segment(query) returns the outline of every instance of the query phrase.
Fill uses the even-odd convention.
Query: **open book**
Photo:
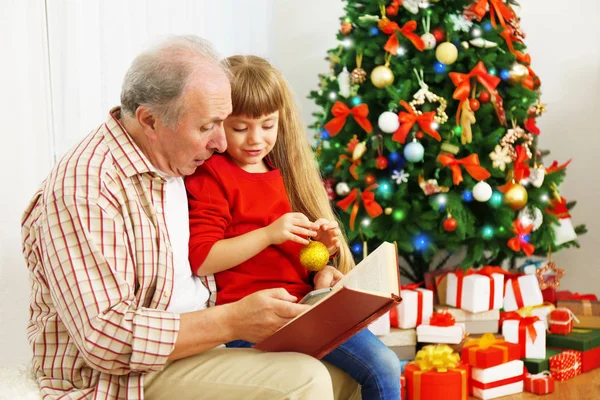
[[[256,344],[254,348],[264,351],[290,351],[304,353],[320,359],[336,348],[340,344],[368,325],[400,302],[400,282],[398,270],[398,258],[396,245],[385,241],[374,251],[349,272],[346,276],[335,285],[329,295],[319,301],[309,309],[286,324],[271,336]]]

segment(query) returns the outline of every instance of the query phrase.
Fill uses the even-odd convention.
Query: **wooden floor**
[[[540,400],[600,400],[600,369],[596,369],[564,382],[556,382],[555,392],[551,394],[540,396],[529,393],[523,393],[516,395],[507,396],[500,399],[505,400],[531,400],[535,399]]]

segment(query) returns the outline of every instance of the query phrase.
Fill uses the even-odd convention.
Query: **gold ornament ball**
[[[323,243],[316,241],[312,241],[303,248],[302,248],[299,255],[301,264],[309,271],[319,271],[326,266],[330,256],[329,252],[327,248]]]
[[[390,85],[394,82],[394,75],[392,71],[388,66],[380,65],[373,69],[370,77],[372,82],[375,87],[380,88],[384,88]]]
[[[394,210],[390,207],[386,207],[384,211],[386,215],[391,215],[393,211]]]
[[[512,209],[516,211],[521,209],[527,204],[528,198],[528,194],[526,189],[522,185],[517,183],[512,185],[509,190],[505,193],[504,197],[505,201]]]
[[[517,85],[522,83],[526,79],[529,74],[529,71],[527,67],[519,63],[515,63],[511,68],[508,73],[509,77],[508,78],[508,82],[513,85]]]
[[[457,47],[453,44],[449,42],[444,42],[439,45],[436,49],[436,59],[441,63],[448,65],[452,64],[457,61],[458,55],[458,51]]]

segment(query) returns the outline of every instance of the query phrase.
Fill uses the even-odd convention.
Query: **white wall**
[[[307,125],[313,121],[310,114],[316,107],[305,96],[318,85],[317,73],[327,73],[326,50],[337,45],[335,36],[343,10],[343,2],[336,0],[265,0],[261,1],[233,0],[218,2],[224,9],[213,8],[216,2],[209,0],[197,2],[153,0],[149,2],[106,0],[87,1],[91,8],[81,9],[83,2],[48,0],[49,10],[50,46],[53,70],[54,122],[50,117],[49,84],[47,64],[44,3],[36,0],[5,0],[0,3],[0,49],[4,61],[0,65],[1,111],[4,143],[0,151],[0,170],[4,171],[4,188],[0,197],[0,323],[0,366],[27,361],[28,351],[24,328],[27,320],[29,291],[25,266],[21,254],[19,225],[21,213],[38,185],[50,169],[56,141],[56,152],[61,154],[104,117],[108,107],[118,102],[118,89],[124,72],[132,57],[149,37],[159,33],[198,33],[213,41],[222,53],[227,55],[235,52],[254,53],[267,56],[282,70],[294,89]],[[582,249],[566,251],[555,256],[556,263],[567,270],[564,286],[575,291],[600,293],[595,250],[600,248],[600,220],[596,206],[600,193],[600,180],[596,175],[600,139],[596,119],[600,105],[600,48],[594,42],[600,35],[598,20],[600,9],[596,0],[523,0],[522,24],[528,35],[526,42],[533,58],[533,67],[543,79],[543,100],[548,103],[548,112],[540,122],[543,147],[550,148],[558,161],[574,157],[562,195],[580,201],[573,217],[576,223],[587,223],[591,233],[581,238]],[[120,10],[119,24],[103,29],[101,19],[114,14]],[[117,57],[115,63],[105,63],[109,57]],[[52,127],[56,133],[54,140],[50,134]]]

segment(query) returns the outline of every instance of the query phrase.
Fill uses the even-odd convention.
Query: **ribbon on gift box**
[[[550,319],[549,322],[551,324],[562,325],[566,325],[570,324],[573,320],[578,323],[580,322],[579,320],[571,310],[567,308],[563,307],[559,307],[554,310],[553,311],[550,315]],[[566,313],[567,315],[567,319],[565,320],[560,320],[552,319],[552,314],[556,313],[554,312],[559,312]]]
[[[509,275],[504,279],[506,279],[505,284],[505,293],[506,291],[506,287],[509,283],[512,286],[515,299],[518,309],[524,308],[524,301],[522,295],[518,278],[525,275],[523,274],[512,274],[514,275]]]
[[[522,316],[525,317],[529,317],[533,316],[533,312],[537,309],[541,309],[547,307],[549,308],[551,312],[555,310],[555,308],[554,304],[548,302],[544,302],[543,304],[535,306],[530,306],[524,307],[516,311],[518,313]]]
[[[457,368],[460,364],[460,356],[456,353],[447,345],[428,345],[423,347],[416,355],[415,364],[419,367],[420,371],[415,371],[413,377],[414,382],[413,385],[416,389],[413,393],[413,400],[420,400],[421,394],[419,389],[421,386],[421,374],[434,370],[440,373],[451,371],[460,373],[462,385],[461,393],[468,393],[467,378],[467,369]]]
[[[511,320],[515,320],[519,321],[518,336],[519,345],[521,349],[521,358],[526,358],[526,345],[527,333],[531,338],[534,344],[538,336],[534,324],[540,320],[540,318],[536,316],[526,317],[522,317],[519,313],[515,312],[506,312],[501,314],[501,321]]]
[[[508,347],[501,345],[507,342],[502,339],[498,339],[491,333],[486,333],[479,339],[472,339],[466,342],[463,348],[468,348],[468,352],[469,364],[473,366],[477,365],[476,355],[478,350],[486,350],[490,348],[496,348],[501,350],[503,359],[502,364],[508,363],[509,356]]]
[[[454,317],[449,313],[446,311],[442,311],[444,312],[434,312],[431,317],[430,322],[429,324],[433,326],[444,327],[454,326],[456,322]]]
[[[492,382],[488,383],[483,383],[472,379],[471,382],[472,387],[484,390],[503,386],[518,382],[524,381],[525,375],[523,374],[516,376],[497,381]]]
[[[466,271],[459,269],[456,271],[449,272],[438,277],[437,282],[438,287],[443,278],[447,276],[447,274],[452,273],[456,275],[457,279],[457,289],[456,308],[461,308],[462,304],[463,280],[466,276],[473,275],[480,275],[485,276],[489,279],[490,291],[488,310],[494,310],[495,284],[492,274],[497,273],[507,276],[511,276],[511,274],[499,267],[491,266],[487,266],[477,270],[470,269]]]
[[[490,290],[489,304],[488,309],[493,310],[494,309],[495,287],[495,282],[492,275],[495,273],[504,275],[506,276],[511,274],[500,267],[490,266],[486,266],[481,269],[475,272],[475,274],[486,276],[489,278]]]
[[[423,317],[423,292],[416,289],[423,285],[423,282],[405,285],[400,286],[401,291],[406,290],[413,291],[417,292],[417,317],[416,326],[421,325]],[[393,307],[390,311],[390,323],[391,327],[399,327],[399,318],[398,314],[397,307]]]
[[[550,385],[550,383],[554,381],[554,379],[549,371],[543,371],[537,374],[527,374],[525,381],[525,390],[528,392],[538,394],[547,394],[552,392]],[[536,390],[536,386],[543,386],[542,390]]]

